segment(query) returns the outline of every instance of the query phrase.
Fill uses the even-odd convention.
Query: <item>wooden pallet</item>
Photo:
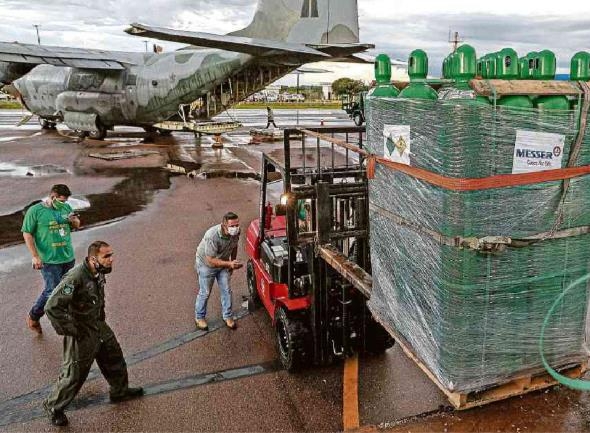
[[[466,392],[455,392],[448,389],[440,382],[434,374],[415,352],[410,344],[397,332],[387,325],[382,323],[386,330],[395,338],[396,342],[410,359],[428,376],[447,397],[452,405],[459,410],[463,410],[484,405],[493,402],[554,386],[557,382],[546,371],[519,375],[483,390]],[[570,378],[580,378],[587,370],[588,360],[573,362],[568,365],[558,369],[561,374]]]

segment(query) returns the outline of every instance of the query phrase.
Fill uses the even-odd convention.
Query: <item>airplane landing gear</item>
[[[43,118],[39,118],[39,124],[40,124],[42,129],[45,130],[57,129],[56,128],[56,123]]]
[[[97,131],[93,131],[87,132],[87,136],[92,139],[99,140],[103,140],[105,139],[107,134],[107,130],[105,126],[99,125]]]

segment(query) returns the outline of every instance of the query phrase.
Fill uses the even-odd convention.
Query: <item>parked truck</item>
[[[354,95],[344,95],[341,100],[342,105],[341,106],[343,110],[347,113],[357,126],[362,126],[365,121],[365,116],[364,112],[365,104],[365,99],[367,94],[366,90],[358,93]]]

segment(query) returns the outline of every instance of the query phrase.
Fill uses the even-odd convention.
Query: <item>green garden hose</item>
[[[569,378],[555,371],[548,363],[544,355],[544,338],[545,330],[555,310],[566,294],[573,290],[578,286],[590,280],[590,274],[589,274],[578,279],[569,285],[556,299],[549,310],[544,320],[541,331],[539,345],[539,349],[543,365],[548,372],[556,381],[573,389],[584,391],[590,391],[590,381]],[[584,284],[584,290],[586,287]]]

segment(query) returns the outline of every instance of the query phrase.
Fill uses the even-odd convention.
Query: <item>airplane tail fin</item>
[[[353,44],[359,42],[358,8],[357,0],[258,0],[258,5],[252,22],[244,29],[231,33],[229,35],[306,44]]]

